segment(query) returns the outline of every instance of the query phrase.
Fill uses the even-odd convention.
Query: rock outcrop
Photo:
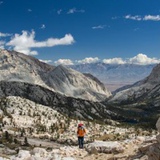
[[[124,151],[124,147],[119,142],[115,141],[110,141],[106,142],[100,141],[96,141],[94,142],[89,144],[85,147],[87,151],[91,154],[104,153],[123,153]]]
[[[149,147],[149,149],[147,153],[148,157],[148,160],[160,160],[160,118],[159,118],[156,124],[157,129],[159,133],[156,138],[157,139],[157,143],[156,143]]]

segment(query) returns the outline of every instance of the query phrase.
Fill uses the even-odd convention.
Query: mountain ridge
[[[61,113],[68,116],[73,118],[77,118],[87,120],[93,120],[106,121],[112,117],[117,120],[117,114],[108,110],[105,105],[99,102],[95,102],[87,100],[84,100],[79,98],[67,97],[63,95],[50,90],[41,86],[22,82],[13,82],[0,81],[0,98],[2,98],[12,96],[24,98],[32,101],[38,104],[42,104],[43,105],[48,106]]]
[[[113,94],[113,96],[109,98],[109,100],[104,102],[104,104],[110,108],[110,110],[124,116],[128,122],[128,118],[132,118],[130,119],[135,120],[131,122],[133,123],[138,123],[142,125],[147,127],[148,126],[154,127],[155,122],[156,122],[159,117],[160,113],[160,74],[159,76],[160,70],[160,64],[158,64],[158,65],[154,67],[150,75],[142,80],[130,86],[122,88]]]
[[[94,78],[88,77],[83,74],[63,66],[57,66],[57,67],[44,63],[33,57],[19,53],[14,51],[0,50],[0,69],[1,67],[0,73],[1,77],[0,78],[1,81],[16,81],[29,83],[33,84],[40,85],[51,90],[58,92],[67,96],[71,96],[79,98],[91,100],[96,101],[101,101],[109,97],[111,94],[109,91],[100,85],[100,83],[97,83]]]
[[[130,99],[134,99],[132,101],[137,100],[135,99],[140,99],[140,97],[144,97],[144,95],[147,99],[149,97],[145,96],[155,88],[159,87],[160,82],[160,78],[159,74],[160,70],[160,64],[158,64],[158,65],[154,67],[150,75],[142,80],[135,83],[136,84],[131,85],[126,88],[123,89],[123,88],[118,91],[117,92],[110,101],[124,101],[130,98]]]
[[[156,64],[146,65],[128,64],[107,64],[100,62],[97,63],[85,64],[72,65],[68,66],[82,73],[89,73],[96,77],[98,77],[101,82],[111,91],[115,91],[117,89],[126,85],[131,85],[136,82],[141,80],[146,77],[151,73],[151,71],[155,65]]]

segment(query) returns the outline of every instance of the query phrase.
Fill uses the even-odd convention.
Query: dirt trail
[[[52,141],[40,139],[32,138],[27,138],[29,144],[35,146],[39,147],[39,146],[47,148],[50,147],[54,149],[57,149],[64,146],[63,144],[60,144]],[[23,141],[23,139],[19,139],[22,141]]]

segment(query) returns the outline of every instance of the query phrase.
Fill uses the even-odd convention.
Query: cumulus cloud
[[[143,16],[137,15],[133,16],[129,15],[127,15],[126,14],[125,19],[128,19],[140,21],[160,21],[160,15],[147,15]]]
[[[51,63],[53,61],[51,60],[45,60],[39,59],[39,61],[46,63]]]
[[[59,64],[66,65],[71,65],[75,64],[71,61],[73,60],[67,59],[60,59],[54,62],[55,65],[61,65]]]
[[[93,26],[92,29],[103,29],[107,26],[105,25],[100,25],[96,26]]]
[[[0,32],[0,37],[7,37],[12,35],[8,33],[4,33]]]
[[[82,64],[91,63],[95,63],[99,61],[100,59],[98,57],[92,58],[94,57],[87,57],[87,58],[80,60],[77,61],[77,63]]]
[[[147,55],[140,53],[139,54],[131,58],[125,59],[119,58],[105,59],[104,58],[103,63],[110,64],[133,64],[142,65],[155,64],[160,63],[160,59],[154,58],[149,58]]]
[[[59,45],[70,45],[74,43],[74,39],[71,34],[66,34],[63,38],[57,39],[59,38],[50,38],[44,41],[39,42],[35,40],[35,32],[33,31],[30,33],[26,31],[22,31],[22,34],[15,34],[12,38],[6,45],[8,46],[12,46],[14,50],[28,55],[36,55],[39,53],[36,51],[32,51],[31,48],[35,48],[48,47],[53,47]]]
[[[125,64],[126,62],[121,58],[113,58],[111,59],[103,59],[103,63],[110,64]]]
[[[94,57],[85,58],[81,60],[72,61],[71,59],[60,59],[54,62],[55,65],[60,65],[60,64],[64,65],[68,65],[83,64],[89,64],[98,62],[102,62],[106,64],[117,64],[121,65],[126,64],[132,64],[143,65],[156,64],[160,63],[160,59],[154,58],[150,58],[146,55],[141,53],[137,54],[136,56],[129,58],[121,59],[123,58],[117,57],[109,59],[105,59],[101,60],[97,57],[93,58]]]
[[[160,59],[153,58],[149,58],[147,55],[140,53],[138,55],[134,57],[129,59],[128,62],[129,63],[142,65],[153,64],[160,63]]]
[[[86,11],[84,10],[80,9],[82,10],[78,10],[75,8],[71,8],[73,9],[68,9],[70,10],[66,13],[68,14],[72,14],[80,12],[78,13],[84,13]]]

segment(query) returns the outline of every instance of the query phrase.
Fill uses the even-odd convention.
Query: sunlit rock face
[[[111,94],[98,79],[90,75],[84,74],[83,74],[72,69],[67,68],[61,65],[56,67],[42,62],[35,58],[30,56],[19,53],[14,51],[0,50],[0,81],[8,81],[25,82],[42,86],[49,89],[62,94],[73,97],[85,99],[95,101],[101,101],[105,99],[111,95]]]

